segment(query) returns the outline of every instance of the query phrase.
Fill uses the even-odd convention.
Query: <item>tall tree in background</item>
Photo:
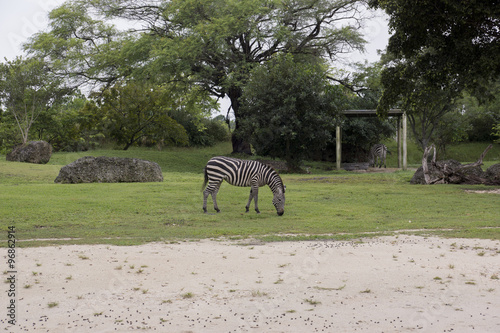
[[[227,0],[117,1],[103,0],[89,1],[75,0],[69,1],[51,13],[51,32],[36,35],[27,47],[34,52],[51,58],[61,74],[68,75],[72,78],[107,84],[123,76],[140,77],[166,82],[173,80],[183,81],[190,85],[200,86],[217,98],[229,97],[237,128],[241,125],[240,99],[251,69],[256,65],[268,61],[277,52],[309,55],[336,60],[338,55],[362,48],[364,41],[359,32],[367,2],[360,0],[283,0],[279,1],[259,0]],[[134,23],[137,28],[122,32],[103,22],[118,18]],[[246,149],[245,138],[233,137],[233,152],[240,152]]]
[[[150,144],[163,145],[167,144],[188,145],[188,137],[185,128],[168,115],[170,109],[176,108],[171,93],[160,86],[153,86],[136,82],[130,81],[128,82],[118,82],[113,86],[93,95],[96,105],[89,104],[85,107],[98,107],[107,120],[106,124],[109,136],[115,139],[119,144],[123,144],[125,150],[142,140],[147,140]]]
[[[242,107],[242,125],[238,134],[243,134],[250,139],[258,155],[262,155],[281,158],[285,160],[290,170],[298,170],[302,160],[309,156],[309,151],[324,148],[328,143],[333,141],[332,134],[335,130],[335,117],[346,107],[347,98],[341,85],[333,86],[329,84],[324,66],[315,63],[298,61],[290,53],[276,56],[271,60],[253,70],[248,83],[243,90]]]
[[[15,119],[21,138],[23,144],[27,143],[30,136],[30,131],[40,114],[46,111],[56,104],[61,102],[63,97],[69,93],[68,89],[62,88],[62,82],[51,73],[46,63],[41,60],[34,58],[24,59],[18,56],[15,60],[0,64],[0,103],[6,110],[12,114]]]
[[[393,97],[400,91],[397,77],[391,82],[389,73],[394,69],[401,72],[405,70],[405,62],[409,62],[419,72],[425,76],[425,84],[431,88],[442,88],[452,91],[460,91],[465,88],[477,96],[482,97],[489,92],[483,88],[500,77],[500,6],[498,0],[469,0],[465,1],[445,0],[421,0],[417,1],[395,0],[370,0],[371,7],[384,9],[389,16],[389,27],[393,34],[389,41],[388,52],[404,62],[396,65],[389,64],[384,84],[386,88],[382,101],[382,108],[387,109],[394,101]]]
[[[453,84],[446,84],[433,82],[433,72],[419,66],[417,57],[401,60],[390,54],[382,56],[383,62],[390,65],[386,66],[381,74],[381,81],[384,87],[383,95],[379,101],[378,110],[382,115],[391,107],[397,105],[407,114],[411,129],[417,142],[422,149],[425,149],[431,140],[436,129],[442,118],[449,112],[454,110],[453,102],[461,95],[461,90],[455,89]]]

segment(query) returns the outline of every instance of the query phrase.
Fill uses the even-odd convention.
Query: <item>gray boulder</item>
[[[144,160],[132,158],[104,157],[106,156],[97,157],[87,156],[79,159],[61,168],[60,172],[54,183],[90,183],[94,182],[105,183],[130,182],[162,182],[163,178],[160,166],[156,163]]]
[[[6,159],[7,161],[20,162],[32,163],[37,164],[45,164],[49,162],[51,157],[52,151],[52,146],[48,142],[44,141],[30,141],[30,142],[16,146],[11,152],[7,154]]]

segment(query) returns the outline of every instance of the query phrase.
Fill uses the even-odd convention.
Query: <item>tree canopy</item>
[[[459,92],[466,88],[477,96],[484,96],[488,91],[483,88],[500,77],[500,6],[497,0],[469,0],[465,1],[445,0],[425,0],[417,1],[395,0],[370,0],[371,7],[384,9],[389,16],[389,27],[392,34],[388,46],[388,53],[392,54],[402,62],[387,65],[384,83],[385,89],[390,95],[384,94],[381,107],[386,109],[396,101],[393,97],[400,93],[406,93],[399,78],[402,73],[408,78],[413,73],[413,78],[417,78],[433,89],[438,88]]]
[[[108,85],[119,78],[130,77],[166,82],[174,80],[201,87],[217,98],[229,97],[238,129],[240,118],[239,108],[242,91],[252,67],[270,60],[276,53],[290,53],[336,60],[338,55],[362,48],[364,41],[359,30],[367,3],[361,0],[237,0],[218,0],[122,1],[100,0],[93,1],[73,0],[54,10],[50,16],[51,31],[38,34],[27,45],[28,49],[49,59],[60,73],[81,81]],[[128,22],[129,29],[119,31],[113,24],[117,20]],[[241,149],[241,140],[233,142],[234,152]]]
[[[30,131],[33,125],[39,116],[53,106],[62,102],[62,98],[70,92],[66,89],[62,88],[62,81],[54,76],[46,65],[42,60],[35,58],[24,59],[18,56],[15,60],[0,64],[0,104],[13,115],[23,143],[27,143],[30,136]]]
[[[110,136],[120,144],[124,144],[124,151],[140,140],[147,141],[148,146],[155,144],[161,146],[165,144],[188,145],[188,136],[183,126],[169,116],[169,111],[175,104],[172,99],[172,95],[161,86],[152,86],[131,81],[124,83],[117,83],[113,87],[105,89],[100,93],[94,94],[95,105],[89,103],[86,107],[99,107],[103,115],[107,120],[107,125]]]
[[[255,68],[251,73],[250,79],[243,92],[242,103],[242,125],[238,134],[248,136],[258,154],[284,159],[293,171],[299,169],[301,161],[308,156],[310,150],[323,148],[333,140],[332,134],[335,130],[335,118],[346,105],[347,98],[341,86],[333,86],[329,84],[324,67],[319,64],[296,61],[292,55],[283,55],[275,57],[261,66]]]

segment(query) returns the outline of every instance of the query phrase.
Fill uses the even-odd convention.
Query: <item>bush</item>
[[[229,140],[230,134],[227,125],[219,119],[213,119],[193,117],[192,115],[180,111],[173,113],[172,117],[184,127],[189,137],[189,146],[212,146],[220,142]]]
[[[243,92],[241,112],[241,127],[238,134],[243,138],[249,138],[257,154],[263,156],[277,157],[286,160],[288,167],[292,170],[297,170],[302,160],[307,158],[312,149],[320,149],[333,140],[335,128],[335,119],[338,112],[344,108],[346,99],[343,89],[339,86],[331,86],[327,80],[324,68],[320,64],[313,62],[301,62],[289,54],[278,56],[263,65],[256,67],[252,72],[251,77]]]

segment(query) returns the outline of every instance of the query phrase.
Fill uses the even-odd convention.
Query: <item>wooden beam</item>
[[[339,124],[337,124],[336,129],[336,166],[337,170],[340,170],[341,168],[341,128]]]
[[[397,144],[398,162],[398,168],[401,168],[402,166],[402,147],[401,125],[401,117],[398,117],[397,120]]]
[[[377,113],[375,109],[363,109],[361,110],[345,110],[341,113],[348,117],[378,117]],[[387,115],[390,116],[401,116],[404,112],[400,109],[389,109]]]
[[[407,117],[406,113],[403,113],[402,116],[402,129],[403,149],[403,165],[402,169],[405,170],[407,170],[407,124]]]

